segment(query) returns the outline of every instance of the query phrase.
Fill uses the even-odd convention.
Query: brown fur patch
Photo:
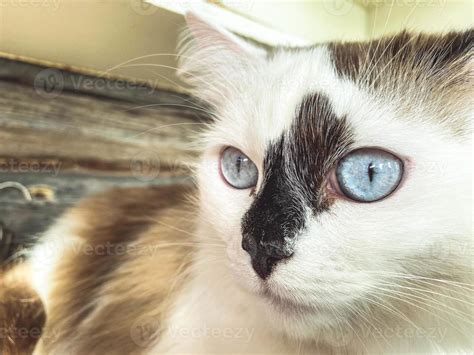
[[[63,217],[79,223],[79,227],[71,233],[80,237],[80,241],[66,252],[55,270],[51,293],[47,303],[48,322],[38,352],[47,354],[52,352],[95,353],[139,353],[148,347],[163,327],[174,293],[178,290],[182,280],[182,272],[192,259],[193,245],[190,235],[192,217],[187,213],[189,203],[182,196],[190,190],[180,187],[167,187],[159,188],[116,189],[85,200]]]
[[[31,354],[37,342],[41,336],[43,327],[45,322],[45,315],[43,306],[38,296],[25,282],[25,272],[21,266],[8,272],[0,273],[0,354],[5,355]]]
[[[420,74],[420,69],[425,70],[427,75],[436,75],[440,73],[446,74],[466,65],[472,58],[472,51],[474,43],[474,30],[463,32],[453,32],[443,35],[413,34],[405,31],[393,36],[389,36],[367,42],[341,43],[333,43],[329,45],[338,75],[347,77],[356,82],[365,82],[374,87],[382,85],[392,78],[400,78],[411,71],[415,74]],[[405,76],[405,80],[417,80],[416,75],[413,79]]]
[[[428,34],[416,34],[405,32],[366,42],[342,43],[331,43],[329,47],[336,70],[340,76],[347,78],[360,85],[402,110],[413,113],[423,110],[439,122],[448,123],[455,133],[460,133],[469,125],[465,114],[460,113],[471,101],[472,94],[474,41],[474,29],[463,32],[451,32],[444,35]]]

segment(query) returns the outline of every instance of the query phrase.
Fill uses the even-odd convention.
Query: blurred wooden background
[[[204,106],[184,94],[164,91],[150,87],[142,83],[74,73],[65,68],[59,69],[3,58],[0,63],[0,259],[9,255],[19,247],[33,243],[41,232],[66,208],[85,195],[114,186],[138,186],[149,184],[191,183],[188,169],[196,155],[191,144],[192,138],[202,127],[207,120]],[[21,191],[23,185],[27,190]]]

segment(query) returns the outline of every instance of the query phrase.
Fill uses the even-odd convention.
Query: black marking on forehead
[[[292,172],[292,178],[297,180],[295,184],[304,198],[306,203],[314,213],[319,213],[328,209],[330,204],[325,193],[325,185],[329,171],[347,150],[352,143],[352,133],[349,127],[346,117],[337,117],[328,98],[321,94],[314,94],[306,97],[299,106],[295,122],[287,135],[281,138],[280,142],[283,146],[283,165],[285,169]]]
[[[278,260],[291,256],[294,250],[296,235],[305,228],[306,214],[308,208],[314,215],[329,209],[331,202],[326,193],[327,174],[352,143],[351,133],[345,117],[337,117],[327,97],[320,94],[313,94],[304,98],[297,111],[295,119],[289,131],[282,134],[280,138],[269,146],[264,162],[263,183],[253,203],[242,219],[243,247],[251,255],[254,269],[264,278],[270,273],[273,265]]]

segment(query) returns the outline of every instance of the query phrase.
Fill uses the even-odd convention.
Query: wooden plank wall
[[[8,59],[0,59],[0,189],[0,229],[0,258],[24,246],[36,242],[44,229],[69,206],[85,195],[116,186],[136,186],[178,183],[187,184],[191,183],[189,167],[195,161],[196,153],[191,143],[193,138],[208,121],[207,109],[203,104],[184,94],[163,91],[143,84],[70,72],[66,69],[56,69]],[[22,193],[16,186],[25,186],[27,190]]]

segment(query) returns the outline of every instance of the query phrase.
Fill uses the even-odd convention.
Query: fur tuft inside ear
[[[237,55],[251,57],[263,57],[267,54],[264,50],[254,46],[214,23],[203,15],[195,12],[188,12],[185,17],[187,25],[194,38],[198,41],[198,45],[203,48],[210,46],[225,46],[229,51],[233,51]]]
[[[265,58],[266,54],[265,50],[254,46],[211,21],[203,15],[195,12],[188,12],[186,16],[187,28],[184,32],[179,44],[179,64],[178,76],[196,89],[195,95],[213,105],[224,94],[232,84],[233,79],[237,79],[243,70],[248,70],[253,67],[255,63]]]

